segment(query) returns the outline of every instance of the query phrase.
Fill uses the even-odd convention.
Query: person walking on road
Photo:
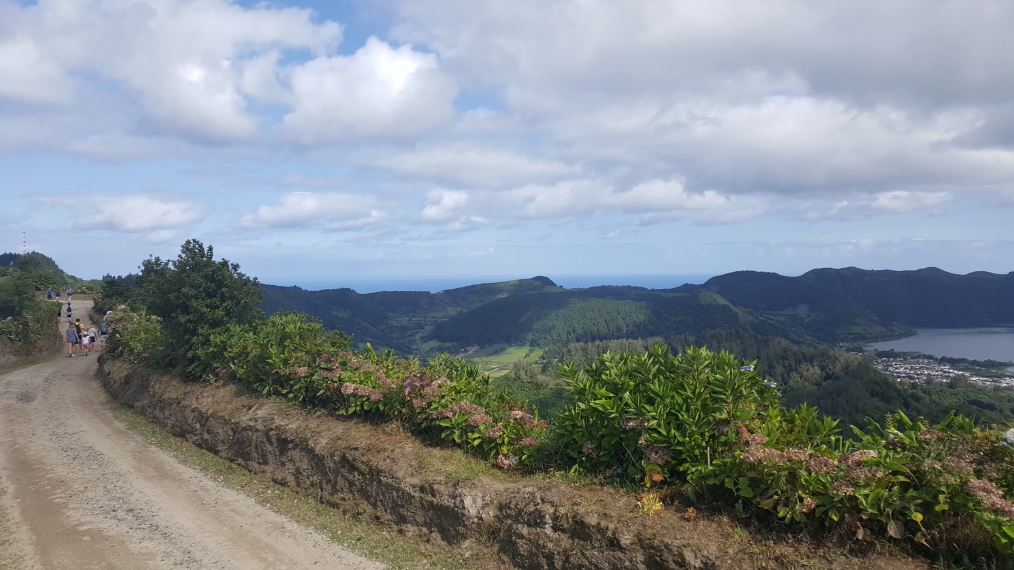
[[[89,346],[93,348],[96,344],[98,333],[93,323],[89,323],[89,328],[87,331],[87,336],[89,340]]]
[[[68,302],[71,300],[72,294],[72,290],[69,286],[66,290],[66,295]]]
[[[72,357],[75,351],[75,348],[79,340],[77,334],[75,327],[69,323],[66,329],[66,340],[68,347],[68,357]]]
[[[53,301],[53,293],[52,288],[48,288],[46,293],[47,295],[47,300],[51,301],[52,299]]]
[[[78,340],[78,351],[80,354],[85,334],[85,333],[79,319],[75,319],[73,326],[76,336]]]
[[[109,324],[103,321],[99,325],[99,346],[100,350],[104,350],[108,338],[109,328]]]

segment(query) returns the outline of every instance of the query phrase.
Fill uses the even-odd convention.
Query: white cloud
[[[576,165],[568,164],[562,160],[528,155],[514,150],[471,144],[465,145],[460,144],[433,145],[393,153],[388,149],[358,156],[357,161],[361,164],[390,171],[409,179],[421,178],[453,186],[480,188],[508,188],[533,182],[550,182],[579,174],[580,170]]]
[[[434,190],[428,193],[428,199],[438,203],[428,205],[423,208],[421,215],[422,219],[430,221],[443,220],[451,216],[454,210],[464,205],[468,200],[468,192],[449,190]]]
[[[293,192],[281,196],[278,205],[262,205],[254,212],[243,216],[234,222],[235,227],[247,229],[290,228],[306,228],[318,226],[326,230],[341,231],[361,228],[384,220],[387,215],[384,209],[385,204],[372,195],[343,193],[325,193]]]
[[[361,49],[351,56],[319,57],[295,67],[292,72],[291,83],[295,101],[292,112],[285,116],[283,122],[286,132],[304,144],[315,144],[366,137],[415,135],[446,122],[453,113],[452,102],[458,91],[453,82],[439,71],[435,55],[415,51],[408,45],[395,48],[372,36]]]
[[[68,101],[70,84],[61,69],[42,55],[38,45],[33,39],[25,37],[14,37],[0,43],[0,98],[8,98],[33,103],[42,102],[46,103],[63,102]]]
[[[159,133],[200,141],[228,141],[247,138],[255,133],[258,120],[247,111],[250,100],[243,94],[273,102],[283,98],[271,80],[282,71],[277,64],[278,49],[306,49],[320,55],[332,49],[341,41],[341,27],[334,22],[312,23],[310,10],[293,8],[277,9],[262,7],[246,9],[226,0],[142,0],[135,2],[40,0],[35,6],[3,6],[8,25],[0,27],[0,96],[81,104],[80,98],[122,98],[120,105],[137,105],[143,113],[142,125]],[[97,122],[92,130],[109,130]]]
[[[131,233],[148,233],[151,240],[160,241],[176,235],[176,231],[197,223],[204,219],[206,214],[204,206],[184,200],[171,200],[139,195],[122,196],[92,195],[88,197],[89,204],[95,204],[87,208],[89,211],[75,222],[76,227],[83,230],[110,230]]]

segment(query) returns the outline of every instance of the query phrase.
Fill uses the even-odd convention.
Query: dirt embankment
[[[175,435],[344,511],[394,525],[402,532],[423,533],[452,544],[471,539],[490,542],[515,566],[526,570],[581,569],[789,568],[796,567],[875,570],[928,568],[926,562],[880,552],[861,556],[787,537],[756,542],[733,529],[734,524],[706,517],[689,519],[668,509],[654,516],[638,516],[634,498],[615,489],[589,485],[577,486],[543,477],[523,478],[499,474],[454,451],[429,447],[395,428],[303,410],[287,404],[238,394],[237,387],[189,384],[172,377],[156,376],[119,361],[102,359],[98,373],[111,397],[155,419]]]
[[[41,362],[59,354],[64,348],[63,339],[59,333],[55,333],[27,346],[20,346],[13,343],[6,337],[0,337],[0,373]]]

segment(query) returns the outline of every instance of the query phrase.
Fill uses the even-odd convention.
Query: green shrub
[[[339,332],[326,330],[320,321],[298,313],[277,313],[267,320],[250,324],[232,324],[212,335],[208,346],[200,354],[199,363],[213,375],[230,376],[264,394],[284,397],[302,405],[328,409],[342,415],[364,414],[399,420],[412,429],[426,432],[496,461],[504,468],[531,463],[546,426],[525,403],[512,400],[508,394],[496,390],[479,368],[445,355],[438,356],[424,369],[415,360],[397,360],[391,351],[377,355],[371,346],[355,353],[349,350],[351,338]]]
[[[576,402],[558,415],[555,425],[555,434],[576,466],[582,470],[627,478],[643,478],[648,485],[676,476],[682,478],[707,470],[709,458],[730,451],[735,443],[735,434],[729,432],[729,425],[750,420],[779,404],[775,390],[763,382],[750,366],[744,366],[728,353],[715,354],[705,349],[688,348],[684,355],[673,356],[665,345],[657,345],[644,354],[607,353],[582,370],[572,364],[562,366],[563,377],[573,392]]]
[[[852,426],[852,440],[841,437],[835,420],[819,416],[817,409],[804,405],[789,411],[783,408],[773,386],[727,353],[715,354],[706,349],[688,348],[684,355],[672,356],[664,346],[655,346],[645,354],[605,354],[583,370],[565,365],[565,375],[577,402],[559,415],[555,434],[576,470],[641,480],[646,484],[680,484],[691,499],[724,502],[741,511],[767,512],[787,522],[846,527],[860,538],[906,538],[939,551],[963,550],[989,554],[990,542],[997,553],[1014,553],[1014,505],[1004,498],[1014,482],[1014,431],[978,430],[970,419],[953,414],[934,427],[896,412],[881,425],[868,419],[865,431]]]
[[[141,362],[157,366],[172,365],[172,355],[167,351],[168,339],[159,317],[149,314],[145,308],[135,311],[120,308],[105,318],[110,327],[110,334],[108,344],[110,352],[132,362]]]

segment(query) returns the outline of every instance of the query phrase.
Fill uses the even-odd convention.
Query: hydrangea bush
[[[881,424],[869,420],[864,430],[851,426],[851,439],[842,437],[835,421],[804,405],[790,411],[783,408],[772,383],[762,381],[750,364],[741,365],[728,353],[715,354],[705,349],[690,349],[678,357],[659,345],[645,354],[606,354],[582,371],[570,365],[563,370],[577,401],[560,415],[555,434],[568,452],[575,470],[641,480],[648,486],[670,483],[682,486],[691,498],[724,501],[743,511],[767,512],[789,523],[820,523],[851,529],[859,539],[907,537],[932,549],[952,550],[955,534],[973,542],[976,532],[1001,553],[1014,553],[1014,505],[1007,499],[1014,484],[1014,431],[978,430],[970,419],[952,415],[937,425],[911,420],[898,411]],[[969,531],[969,523],[978,524],[978,531]]]

